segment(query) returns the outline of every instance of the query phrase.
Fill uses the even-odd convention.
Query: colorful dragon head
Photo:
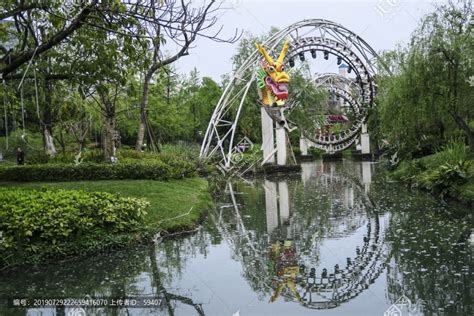
[[[285,41],[281,52],[277,60],[275,62],[273,59],[261,45],[257,43],[256,46],[265,59],[261,61],[261,67],[257,73],[257,83],[262,103],[267,106],[280,106],[284,105],[285,101],[288,97],[288,92],[289,76],[285,71],[285,66],[283,63],[286,53],[289,47],[288,41]]]

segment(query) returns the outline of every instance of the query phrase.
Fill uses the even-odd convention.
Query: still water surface
[[[192,236],[164,241],[153,246],[138,246],[116,252],[0,274],[0,297],[67,298],[102,297],[106,298],[135,297],[142,303],[160,304],[154,307],[105,308],[101,307],[80,309],[53,307],[17,309],[0,306],[0,315],[54,315],[58,316],[109,315],[256,315],[426,315],[473,315],[472,245],[468,243],[471,225],[465,219],[453,219],[454,206],[449,207],[423,194],[411,192],[375,173],[376,165],[368,162],[345,161],[328,163],[316,162],[303,164],[301,174],[237,181],[227,184],[226,192],[217,202],[203,226]],[[159,298],[154,301],[143,301],[147,297]]]

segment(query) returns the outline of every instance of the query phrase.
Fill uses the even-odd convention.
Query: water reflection
[[[474,315],[474,294],[472,290],[473,279],[472,272],[472,249],[468,241],[472,226],[472,217],[464,220],[455,219],[455,214],[444,206],[431,200],[419,199],[411,195],[405,197],[405,212],[398,212],[391,217],[389,228],[387,232],[387,243],[390,249],[390,261],[387,268],[387,288],[391,301],[405,294],[417,308],[428,315]],[[381,207],[392,204],[398,195],[392,188],[384,188],[384,198],[379,201]]]
[[[293,179],[282,179],[258,181],[253,184],[253,189],[263,186],[265,209],[266,229],[265,233],[243,229],[236,231],[230,229],[221,231],[231,242],[246,248],[245,254],[242,258],[247,277],[251,282],[255,282],[253,288],[271,294],[268,302],[273,303],[280,297],[285,301],[295,301],[308,308],[317,309],[326,309],[333,308],[356,297],[378,278],[385,267],[386,255],[380,221],[381,217],[377,214],[369,214],[368,209],[372,204],[366,193],[370,190],[371,174],[371,163],[361,164],[361,174],[347,173],[343,169],[354,170],[353,166],[341,166],[338,171],[335,164],[325,164],[321,162],[316,164],[302,164],[301,182]],[[351,240],[353,247],[343,254],[334,249],[321,263],[320,247],[328,241],[343,242],[352,234],[360,236],[360,240]],[[228,192],[236,214],[240,214],[245,200],[240,203],[232,183],[228,183]],[[245,227],[241,215],[225,220],[221,213],[220,221],[215,224],[219,227],[226,227],[234,223],[239,227]],[[265,274],[246,263],[248,256],[252,257],[251,261],[261,263],[258,265],[268,267]],[[325,266],[329,262],[335,262],[330,266]]]
[[[114,308],[108,307],[84,307],[86,315],[135,315],[154,314],[177,315],[205,315],[202,304],[176,289],[165,287],[165,283],[177,275],[186,263],[186,258],[180,258],[181,252],[190,255],[198,253],[202,248],[198,246],[209,243],[208,235],[201,232],[194,236],[191,243],[183,242],[177,248],[166,246],[160,248],[158,254],[155,246],[143,246],[101,255],[97,257],[66,261],[50,265],[12,270],[0,275],[0,303],[0,315],[16,316],[37,315],[50,315],[65,316],[74,311],[74,307],[58,307],[14,308],[6,305],[6,300],[13,298],[29,298],[30,302],[37,298],[48,299],[73,298],[109,298],[109,304],[111,299],[125,299],[131,297],[141,300],[141,308],[131,307]],[[155,299],[153,306],[144,308],[143,302],[146,298]]]
[[[85,296],[108,297],[142,296],[160,298],[161,305],[150,308],[86,308],[87,315],[232,315],[240,310],[240,315],[313,315],[317,308],[322,315],[380,315],[401,297],[406,296],[412,304],[412,315],[472,315],[472,253],[466,241],[472,227],[468,221],[452,219],[449,208],[426,196],[415,194],[381,178],[374,182],[375,164],[345,161],[341,163],[304,163],[300,173],[283,177],[269,177],[247,181],[234,181],[227,184],[226,195],[220,198],[201,229],[190,237],[168,240],[153,246],[140,246],[97,256],[50,265],[0,273],[0,315],[66,315],[71,309],[49,308],[11,309],[1,305],[1,297],[63,297],[80,298]]]

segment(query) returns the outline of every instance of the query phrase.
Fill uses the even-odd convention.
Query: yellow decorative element
[[[296,280],[299,273],[299,266],[297,265],[296,250],[292,241],[290,240],[286,240],[283,242],[275,242],[271,244],[270,257],[274,265],[276,274],[275,276],[275,283],[276,287],[274,292],[270,298],[270,303],[274,303],[286,288],[287,288],[299,302],[303,302],[303,301],[297,289]]]
[[[284,57],[285,57],[287,52],[289,48],[289,43],[287,39],[284,44],[281,52],[279,57],[278,58],[277,63],[283,63]]]
[[[288,86],[290,79],[289,75],[286,73],[283,61],[289,48],[289,42],[286,40],[278,58],[276,61],[270,56],[264,47],[257,43],[256,44],[257,49],[265,59],[261,62],[262,69],[257,72],[257,77],[260,97],[263,104],[267,106],[283,106],[288,96]]]
[[[303,301],[296,287],[295,281],[299,270],[299,266],[291,266],[284,268],[283,276],[279,279],[278,285],[274,292],[270,298],[269,302],[272,303],[276,301],[276,300],[281,294],[285,288],[288,288],[294,296],[299,302],[303,302]]]
[[[260,44],[256,43],[256,47],[265,58],[266,61],[270,64],[274,64],[274,62],[272,58],[267,52]]]

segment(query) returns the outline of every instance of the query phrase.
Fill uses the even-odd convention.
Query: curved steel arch
[[[374,78],[381,65],[377,54],[361,37],[339,24],[331,21],[320,19],[310,19],[295,23],[273,34],[262,44],[271,54],[275,54],[275,48],[286,39],[290,39],[290,49],[284,61],[287,61],[297,55],[313,49],[318,50],[325,50],[343,58],[344,62],[350,65],[359,79],[363,101],[369,107],[374,106],[374,99],[376,91],[376,87]],[[220,159],[219,165],[226,170],[231,169],[233,162],[233,156],[236,151],[236,142],[235,138],[241,111],[247,94],[255,79],[255,73],[261,58],[256,48],[252,53],[233,74],[225,88],[223,93],[214,111],[204,137],[200,153],[200,158],[205,160],[215,155]],[[345,149],[352,144],[358,134],[358,130],[352,130],[345,138],[345,142],[340,142],[341,138],[337,138],[327,141],[320,139],[317,144],[323,149],[337,151]],[[287,109],[297,105],[296,104],[285,107]],[[351,140],[350,144],[346,143]]]

